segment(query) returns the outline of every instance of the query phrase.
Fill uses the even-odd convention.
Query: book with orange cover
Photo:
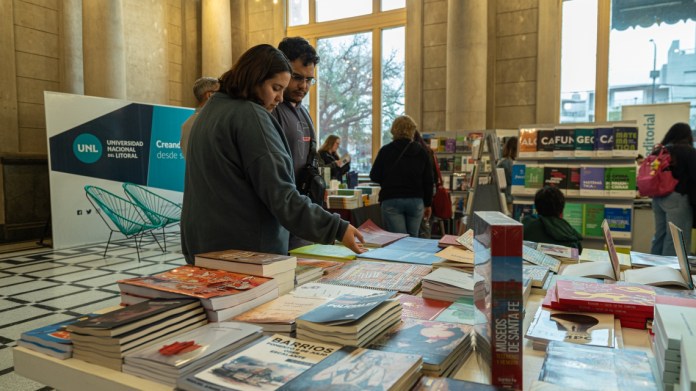
[[[420,287],[422,278],[430,273],[432,270],[430,266],[409,264],[380,262],[361,260],[357,260],[345,265],[343,268],[324,276],[319,282],[340,285],[344,285],[369,288],[383,290],[396,290],[403,293],[413,293],[418,291]]]
[[[314,309],[320,305],[324,304],[330,300],[329,298],[295,296],[291,293],[279,297],[273,300],[241,314],[231,319],[235,321],[250,323],[257,325],[263,328],[265,332],[285,332],[289,333],[295,330],[295,322],[297,318]]]
[[[126,279],[117,281],[121,292],[133,295],[152,298],[181,298],[192,297],[200,299],[205,308],[213,311],[238,305],[277,289],[277,282],[271,278],[241,274],[219,270],[207,269],[194,266],[184,265],[168,271],[150,276]]]
[[[395,233],[389,232],[381,228],[370,219],[369,219],[357,228],[362,233],[364,241],[364,245],[368,247],[382,247],[408,236],[408,234],[400,233]]]
[[[427,320],[433,320],[453,303],[450,302],[439,300],[423,298],[423,297],[405,294],[401,294],[398,298],[402,305],[402,318],[413,318]]]

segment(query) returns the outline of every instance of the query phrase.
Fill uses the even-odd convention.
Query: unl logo
[[[77,159],[82,162],[88,164],[94,163],[100,159],[102,155],[102,145],[100,140],[94,135],[88,133],[84,133],[76,137],[73,143],[73,152]]]

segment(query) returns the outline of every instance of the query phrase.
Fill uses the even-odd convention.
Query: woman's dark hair
[[[672,125],[666,134],[661,142],[662,145],[675,144],[684,144],[693,145],[693,139],[692,130],[689,124],[680,122]]]
[[[517,156],[518,152],[518,137],[511,137],[506,140],[502,152],[502,157],[512,159],[510,160],[515,160]]]
[[[551,217],[561,217],[565,204],[565,198],[562,192],[558,188],[551,186],[545,186],[537,191],[535,195],[534,202],[537,212],[540,216]]]
[[[319,149],[318,152],[328,152],[333,146],[336,141],[336,140],[340,139],[340,137],[332,134],[332,135],[327,136],[327,137],[322,145]]]
[[[225,93],[234,98],[240,98],[250,100],[263,105],[263,103],[256,94],[255,87],[261,85],[267,80],[273,78],[276,74],[285,72],[289,73],[293,72],[291,66],[284,54],[279,50],[268,44],[262,44],[253,47],[246,51],[228,71],[223,74],[220,80],[220,91]]]

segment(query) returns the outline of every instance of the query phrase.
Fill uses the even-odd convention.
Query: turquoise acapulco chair
[[[128,239],[133,238],[135,243],[138,259],[140,262],[139,245],[138,238],[154,230],[162,227],[162,221],[157,219],[144,218],[139,206],[128,200],[99,187],[87,185],[85,188],[87,198],[94,207],[111,232],[103,255],[105,257],[109,247],[110,241],[114,232],[118,232],[124,235]],[[155,241],[159,244],[155,237]]]
[[[164,244],[164,249],[166,252],[166,237],[165,228],[179,223],[181,218],[181,205],[153,192],[142,186],[132,183],[127,182],[122,184],[124,191],[130,200],[139,206],[149,220],[153,222],[160,221],[161,225]]]

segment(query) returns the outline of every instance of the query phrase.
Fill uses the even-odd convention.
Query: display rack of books
[[[519,221],[525,215],[534,213],[534,194],[545,185],[558,187],[565,195],[566,201],[563,216],[586,240],[603,240],[601,224],[604,219],[608,221],[613,236],[617,241],[630,243],[633,223],[633,203],[636,193],[636,166],[635,161],[638,151],[638,129],[635,124],[622,122],[605,124],[541,125],[520,126],[519,131],[519,155],[512,172],[511,191],[514,199],[512,217]]]
[[[493,132],[487,132],[483,138],[478,141],[474,146],[473,155],[474,161],[469,190],[469,195],[464,213],[466,218],[465,222],[472,222],[474,213],[481,211],[491,211],[507,213],[507,205],[504,193],[501,192],[499,181],[495,164],[498,160],[499,150],[498,140],[496,136]]]

